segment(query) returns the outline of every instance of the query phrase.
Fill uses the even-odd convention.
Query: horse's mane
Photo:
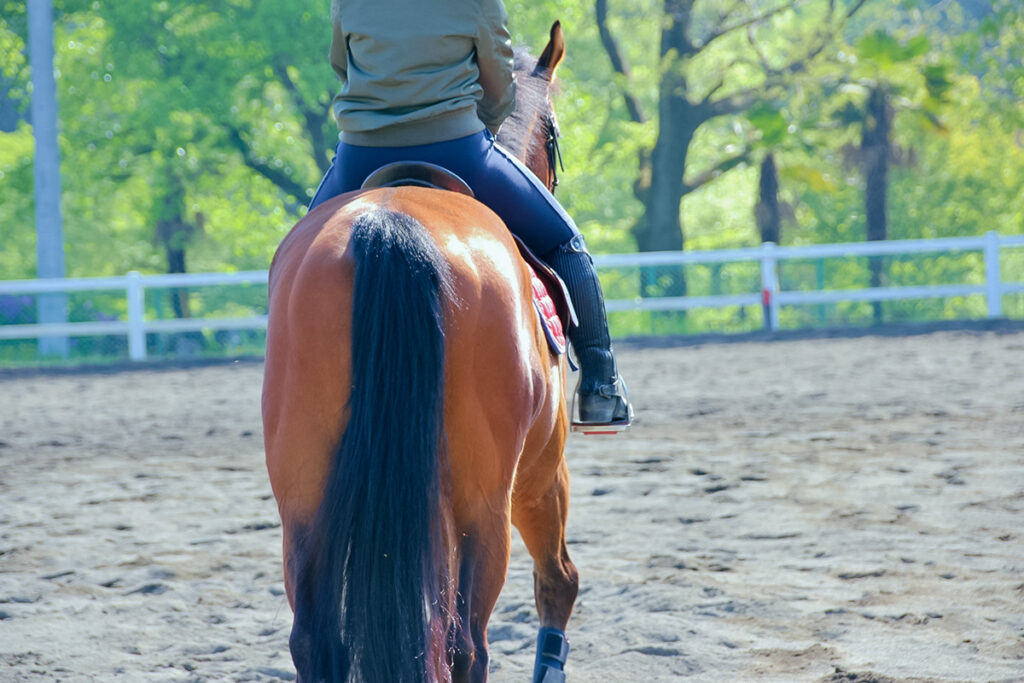
[[[529,157],[543,141],[542,137],[532,134],[537,116],[545,117],[549,112],[549,90],[551,85],[545,70],[537,71],[537,59],[530,54],[526,48],[519,47],[514,50],[514,71],[516,75],[517,83],[515,108],[501,126],[498,138],[499,142],[515,156],[521,159]]]

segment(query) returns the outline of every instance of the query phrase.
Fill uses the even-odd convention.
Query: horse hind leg
[[[342,648],[340,643],[335,643],[330,652],[314,651],[313,629],[328,629],[328,625],[316,623],[314,605],[319,601],[340,599],[330,583],[315,575],[312,565],[314,561],[307,543],[309,524],[291,524],[286,521],[284,525],[284,571],[286,590],[294,613],[293,624],[289,639],[289,648],[297,674],[296,683],[324,680],[310,673],[318,670],[330,681],[348,681],[350,663],[348,655]]]
[[[535,599],[541,626],[538,641],[538,654],[533,683],[557,683],[564,680],[563,667],[568,648],[564,633],[578,593],[578,571],[569,556],[565,540],[565,526],[568,512],[569,480],[567,466],[559,451],[558,463],[548,487],[535,496],[526,491],[518,491],[513,500],[513,520],[534,560]],[[551,443],[551,448],[561,447]]]
[[[510,523],[507,513],[495,515],[461,534],[456,615],[449,639],[452,653],[452,683],[482,683],[488,676],[489,656],[486,630],[488,621],[503,586],[509,563]]]

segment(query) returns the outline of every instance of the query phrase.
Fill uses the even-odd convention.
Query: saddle
[[[549,345],[556,354],[566,353],[566,332],[571,325],[579,325],[565,284],[552,268],[531,252],[516,235],[512,235],[522,258],[530,266],[532,273],[531,282],[534,305],[540,318]],[[402,162],[386,164],[369,175],[361,185],[361,190],[382,187],[417,186],[450,191],[474,197],[473,191],[461,177],[440,166],[424,162]]]
[[[368,189],[380,187],[413,186],[425,187],[452,191],[474,197],[474,192],[466,182],[457,175],[440,166],[425,162],[394,162],[380,167],[368,176],[361,185],[361,189]]]

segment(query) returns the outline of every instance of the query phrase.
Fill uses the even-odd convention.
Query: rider
[[[574,222],[536,176],[495,142],[494,134],[514,108],[516,84],[513,72],[513,53],[503,0],[332,0],[331,64],[344,83],[332,110],[342,132],[335,159],[313,197],[310,209],[339,194],[358,189],[365,178],[380,166],[397,161],[423,161],[443,166],[460,176],[527,246],[557,272],[566,284],[580,323],[568,332],[581,369],[579,421],[594,425],[627,422],[629,408],[613,355],[601,287],[591,257]]]

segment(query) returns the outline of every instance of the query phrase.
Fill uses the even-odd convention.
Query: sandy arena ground
[[[947,331],[925,335],[714,344],[670,348],[625,346],[620,357],[642,421],[629,436],[572,438],[567,451],[574,479],[569,545],[584,586],[571,623],[570,681],[803,681],[818,682],[1024,681],[1024,332]],[[263,465],[258,406],[262,365],[246,361],[232,365],[77,374],[0,373],[0,681],[261,681],[294,679],[287,648],[290,620],[279,569],[280,528]],[[490,624],[493,682],[528,682],[536,627],[529,559],[516,538],[508,583]]]

